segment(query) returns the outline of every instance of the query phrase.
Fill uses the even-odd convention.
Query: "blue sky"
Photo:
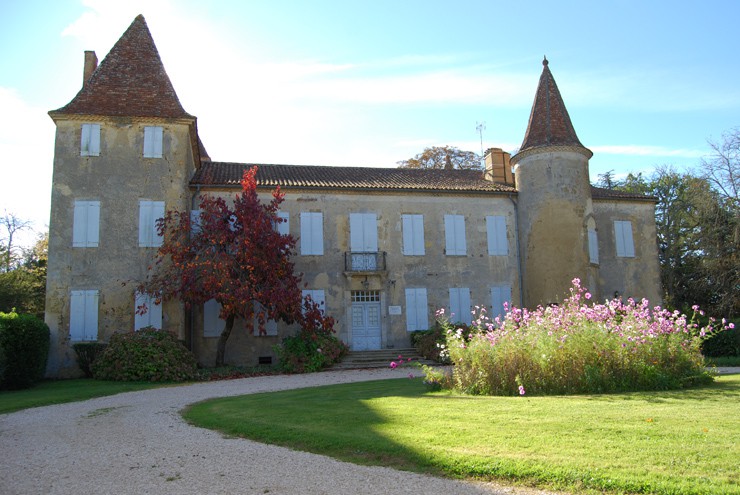
[[[683,169],[696,167],[709,152],[707,139],[720,140],[722,133],[740,125],[740,65],[737,61],[739,2],[731,1],[535,1],[523,2],[406,0],[362,2],[343,1],[135,0],[0,0],[0,116],[0,154],[5,178],[0,184],[0,208],[33,221],[37,231],[44,231],[48,220],[55,126],[46,113],[69,102],[81,87],[83,50],[95,50],[101,60],[138,13],[144,14],[171,80],[185,109],[198,117],[199,132],[212,158],[225,161],[391,167],[430,146],[447,144],[479,153],[481,146],[476,124],[484,121],[483,147],[501,147],[511,152],[521,145],[545,54],[581,141],[595,153],[590,163],[592,179],[609,169],[618,174],[651,170],[655,165],[672,164]]]

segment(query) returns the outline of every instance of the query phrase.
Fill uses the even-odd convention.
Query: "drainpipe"
[[[519,289],[520,303],[521,307],[525,307],[525,303],[523,297],[523,279],[521,258],[520,243],[520,236],[518,218],[518,204],[513,198],[511,194],[507,196],[512,203],[514,207],[515,214],[514,218],[515,220],[515,224],[517,259],[517,269],[518,273]]]
[[[189,350],[194,353],[194,317],[195,313],[194,308],[192,304],[189,311],[190,315],[188,323],[190,339],[189,337]],[[200,185],[196,185],[196,190],[193,194],[191,200],[191,210],[195,208],[196,203],[196,199],[200,194]],[[187,213],[190,214],[190,212]]]

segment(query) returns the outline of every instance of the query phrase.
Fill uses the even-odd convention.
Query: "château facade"
[[[62,376],[77,373],[72,344],[78,341],[106,341],[113,333],[133,331],[149,325],[175,332],[205,365],[213,362],[222,325],[215,302],[187,311],[177,300],[155,305],[151,296],[135,292],[162,243],[154,225],[166,210],[195,210],[203,194],[233,198],[245,169],[258,165],[258,188],[267,196],[278,185],[285,194],[278,228],[298,239],[294,261],[306,284],[306,291],[335,319],[338,336],[355,350],[408,347],[410,331],[427,329],[434,321],[435,310],[442,308],[456,320],[469,323],[474,306],[484,307],[491,316],[503,313],[504,302],[530,308],[563,300],[573,278],[579,277],[598,300],[620,295],[661,302],[653,198],[591,187],[588,166],[592,152],[580,144],[546,59],[521,149],[514,157],[496,147],[487,150],[485,171],[313,166],[217,162],[209,157],[198,135],[197,119],[182,108],[143,17],[139,15],[99,65],[94,52],[86,52],[82,90],[66,105],[49,113],[56,125],[46,309],[46,321],[53,333],[48,374]],[[227,346],[226,363],[252,365],[274,359],[272,347],[296,328],[271,321],[266,335],[246,335],[237,323]],[[135,309],[145,302],[151,311],[137,316]]]

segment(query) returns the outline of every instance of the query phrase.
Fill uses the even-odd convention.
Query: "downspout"
[[[520,236],[518,218],[518,204],[513,198],[511,194],[507,196],[512,203],[514,207],[515,216],[514,217],[515,221],[515,225],[517,258],[517,269],[518,275],[520,304],[522,308],[526,306],[523,297],[523,279],[521,259],[520,242]]]
[[[189,313],[190,315],[188,323],[189,331],[189,350],[194,353],[194,313],[195,315],[194,307],[191,305]],[[196,199],[200,194],[200,190],[201,186],[198,184],[195,191],[192,196],[191,201],[191,212],[195,207],[196,203]],[[190,212],[187,213],[190,214]]]

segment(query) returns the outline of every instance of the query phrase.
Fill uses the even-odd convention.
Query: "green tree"
[[[45,303],[46,277],[46,269],[48,254],[48,234],[43,234],[31,248],[25,251],[22,260],[10,271],[0,273],[0,311],[9,312],[15,309],[19,313],[28,313],[43,318]]]
[[[473,152],[459,150],[458,148],[450,146],[435,147],[427,147],[423,152],[416,155],[412,158],[397,162],[399,168],[444,169],[449,170],[453,169],[470,170],[482,170],[481,159],[479,155]]]

